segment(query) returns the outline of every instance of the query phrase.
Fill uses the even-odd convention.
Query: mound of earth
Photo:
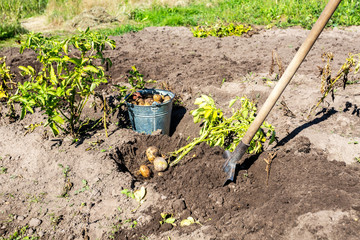
[[[69,24],[70,24],[70,26],[76,29],[80,28],[84,30],[89,27],[91,28],[100,27],[118,21],[117,19],[106,12],[105,8],[99,7],[94,7],[92,8],[84,11],[78,15],[73,18]]]
[[[238,166],[236,182],[223,186],[225,175],[222,169],[224,161],[222,148],[199,144],[177,165],[160,174],[154,171],[151,178],[142,178],[137,172],[140,164],[152,165],[146,161],[145,151],[148,146],[157,146],[164,155],[185,145],[189,139],[198,136],[199,126],[194,123],[189,111],[195,108],[194,99],[202,94],[211,95],[227,115],[231,110],[227,108],[228,102],[236,96],[246,96],[256,101],[259,109],[275,85],[281,69],[275,67],[275,73],[269,74],[274,49],[284,67],[288,64],[309,32],[299,28],[262,30],[248,38],[237,37],[197,39],[187,28],[155,27],[113,38],[117,44],[116,50],[104,53],[112,59],[113,65],[107,73],[111,76],[108,83],[98,90],[109,100],[114,98],[113,84],[123,84],[127,73],[134,65],[146,80],[157,80],[156,87],[166,86],[181,98],[182,104],[173,109],[170,135],[144,135],[131,130],[124,111],[120,110],[110,117],[107,138],[102,127],[94,129],[74,143],[68,136],[53,137],[47,128],[38,124],[47,121],[40,111],[27,115],[24,120],[9,117],[7,103],[0,103],[0,235],[8,237],[17,229],[26,226],[25,234],[43,239],[205,239],[323,239],[357,239],[360,226],[360,165],[355,159],[360,157],[360,143],[359,76],[350,74],[349,79],[353,84],[337,89],[334,101],[328,100],[307,119],[309,111],[321,95],[317,66],[324,67],[321,55],[329,51],[334,53],[333,72],[337,71],[350,52],[359,54],[360,48],[356,41],[360,36],[360,27],[325,30],[316,43],[267,119],[276,129],[278,141],[264,149],[262,154],[244,156],[245,162]],[[2,50],[1,55],[7,56],[7,63],[16,75],[15,81],[24,81],[18,70],[18,65],[40,67],[34,54],[26,50],[21,56],[16,48]],[[143,188],[147,191],[140,205],[130,193]],[[101,118],[102,112],[87,107],[85,114],[93,119]],[[181,228],[180,221],[191,216],[197,223]],[[175,218],[174,225],[163,221],[162,212]],[[272,158],[271,166],[265,162]]]

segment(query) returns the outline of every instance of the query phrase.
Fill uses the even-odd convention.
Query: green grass
[[[97,31],[105,35],[112,36],[116,36],[124,34],[130,32],[137,32],[141,30],[146,26],[141,24],[134,25],[130,24],[127,24],[123,25],[117,26],[113,28],[100,29],[98,30]]]
[[[33,16],[39,14],[43,13],[47,5],[48,1],[49,0],[0,0],[0,15],[5,14],[9,16],[14,16],[19,19],[20,18],[24,18]]]
[[[48,0],[0,0],[0,40],[4,40],[8,38],[11,38],[19,34],[23,34],[27,31],[23,28],[22,28],[20,23],[20,19],[29,17],[43,13],[46,7]]]
[[[137,22],[141,22],[146,25],[151,26],[184,26],[211,25],[220,22],[230,23],[231,22],[252,24],[259,25],[274,25],[280,27],[286,27],[298,25],[307,28],[311,28],[320,15],[328,0],[285,0],[281,1],[261,0],[222,0],[206,6],[206,4],[194,3],[184,7],[171,7],[155,5],[146,9],[138,8],[131,11],[129,18]],[[339,26],[360,25],[360,2],[353,0],[343,0],[333,17],[329,22],[329,26]]]
[[[18,20],[6,19],[8,18],[3,18],[3,21],[1,21],[0,26],[0,40],[4,40],[10,38],[17,36],[15,35],[26,33],[27,31],[23,28]]]
[[[212,26],[216,24],[220,25],[230,23],[239,23],[280,27],[301,26],[305,28],[310,29],[318,18],[325,6],[328,0],[195,0],[184,6],[177,6],[173,3],[171,7],[160,3],[154,0],[150,5],[146,2],[142,0],[136,2],[136,5],[130,3],[126,0],[122,3],[116,2],[120,6],[115,14],[122,19],[121,25],[99,31],[111,35],[120,35],[129,32],[135,32],[150,26],[185,26],[190,27],[199,26]],[[74,6],[82,7],[86,5],[86,0],[0,0],[0,40],[11,38],[26,31],[20,27],[19,20],[20,19],[43,13],[46,9],[49,20],[61,17],[65,20],[72,17],[71,13],[62,10],[58,11],[62,5],[70,7],[72,10],[77,9],[77,12],[83,11]],[[360,25],[360,0],[343,0],[336,11],[333,17],[329,21],[328,26],[343,26]],[[0,42],[1,47],[4,43]]]

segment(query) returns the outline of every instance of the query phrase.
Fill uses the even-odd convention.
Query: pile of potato
[[[168,164],[166,160],[160,155],[160,151],[159,150],[157,147],[152,146],[148,148],[147,147],[146,154],[147,158],[152,165],[153,163],[154,170],[158,172],[162,172],[166,170],[168,168]],[[143,177],[148,178],[151,176],[151,169],[146,165],[141,165],[139,171],[138,171]]]
[[[171,98],[169,95],[153,94],[140,94],[140,92],[135,92],[137,93],[132,94],[131,99],[127,101],[135,105],[146,106],[151,106],[154,102],[159,103],[163,103],[167,102],[171,100]]]

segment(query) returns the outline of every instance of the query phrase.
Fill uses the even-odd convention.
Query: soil
[[[318,66],[324,67],[321,56],[325,51],[334,53],[333,72],[337,71],[350,52],[359,54],[360,27],[327,29],[323,32],[266,120],[275,126],[278,142],[264,147],[264,152],[258,155],[245,155],[243,164],[237,166],[236,182],[223,186],[226,176],[222,169],[224,161],[222,148],[200,144],[177,165],[160,174],[154,171],[144,155],[148,146],[157,146],[165,156],[187,143],[187,139],[198,136],[199,125],[194,124],[189,111],[195,108],[194,99],[202,94],[211,95],[218,106],[228,114],[228,102],[236,96],[246,96],[255,100],[260,108],[277,82],[279,66],[275,66],[275,73],[269,74],[273,52],[277,52],[283,68],[288,65],[309,32],[300,28],[259,30],[257,34],[246,37],[207,38],[203,39],[194,38],[188,28],[152,27],[138,32],[112,38],[118,43],[116,50],[105,52],[113,61],[113,67],[107,72],[111,77],[108,84],[98,90],[109,99],[116,95],[112,85],[124,83],[131,66],[135,66],[145,79],[157,80],[155,87],[168,86],[183,102],[173,108],[170,136],[158,134],[146,135],[134,132],[123,118],[123,110],[112,116],[108,124],[109,137],[101,127],[91,131],[74,143],[68,136],[53,137],[47,128],[40,126],[31,131],[29,125],[46,121],[39,110],[22,120],[9,118],[6,114],[8,110],[5,103],[1,103],[0,134],[0,236],[7,237],[20,227],[27,226],[26,235],[38,236],[42,239],[288,239],[357,239],[360,228],[360,165],[355,159],[360,156],[360,112],[359,108],[360,94],[359,76],[350,74],[348,79],[354,83],[336,90],[334,102],[330,98],[308,119],[309,110],[321,96]],[[37,67],[35,55],[29,51],[20,56],[17,49],[4,49],[0,54],[7,56],[7,63],[16,75],[16,81],[24,80],[18,73],[17,67],[31,65]],[[125,190],[134,191],[145,187],[146,195],[141,204],[125,194]],[[153,172],[151,178],[144,179],[136,172],[141,164],[148,164]],[[169,223],[160,224],[164,211],[174,217],[176,226]],[[187,227],[180,227],[180,221],[192,216],[197,222]],[[101,117],[102,113],[89,108],[85,114],[93,118]],[[268,174],[265,159],[274,157]],[[64,186],[68,187],[67,195],[64,194]]]

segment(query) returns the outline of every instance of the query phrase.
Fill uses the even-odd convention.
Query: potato
[[[153,100],[159,103],[161,103],[162,99],[161,95],[157,94],[154,94],[153,96]]]
[[[142,98],[138,99],[138,105],[142,106],[146,104],[145,103],[144,99],[140,99]]]
[[[148,159],[151,163],[155,160],[154,159],[160,155],[160,152],[158,148],[154,146],[150,146],[152,147],[147,148],[146,153],[146,155]]]
[[[166,170],[168,166],[168,164],[166,160],[162,157],[156,157],[154,160],[154,169],[159,172],[162,172]]]
[[[146,106],[153,105],[151,104],[155,101],[151,98],[147,98],[146,100],[145,98],[145,104]]]
[[[171,97],[167,95],[167,96],[164,97],[164,102],[170,101],[171,99]]]
[[[146,178],[150,177],[151,173],[151,172],[150,168],[145,165],[141,165],[139,171],[142,176]]]

